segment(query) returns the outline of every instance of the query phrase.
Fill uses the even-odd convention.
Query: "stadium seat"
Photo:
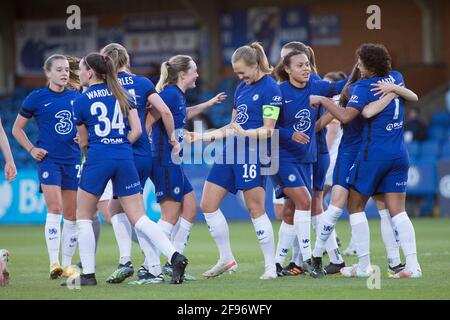
[[[450,141],[447,141],[442,147],[441,159],[450,159]]]
[[[443,126],[449,126],[450,124],[450,113],[447,111],[437,111],[433,113],[431,122],[432,126],[438,125]]]
[[[430,126],[428,130],[428,139],[432,140],[441,141],[445,139],[446,137],[447,131],[446,127],[442,126]]]
[[[420,158],[422,159],[426,157],[438,157],[440,154],[440,149],[441,147],[439,142],[434,140],[429,140],[422,143],[420,149]]]
[[[406,145],[408,152],[411,158],[412,157],[416,157],[420,154],[420,150],[419,145],[418,143],[413,141],[414,142],[407,143]]]

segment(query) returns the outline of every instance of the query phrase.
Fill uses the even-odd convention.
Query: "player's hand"
[[[34,147],[33,147],[30,153],[35,160],[39,161],[43,160],[48,153],[45,149]]]
[[[9,183],[12,183],[14,180],[17,174],[17,171],[15,165],[13,161],[10,161],[6,162],[4,170],[5,179],[8,180]]]
[[[244,136],[247,134],[245,134],[246,132],[240,125],[236,123],[232,123],[230,127],[234,132],[236,136]]]
[[[174,154],[178,154],[177,155],[180,153],[181,149],[181,144],[176,140],[170,140],[169,143],[170,143],[172,147],[172,151],[170,151]]]
[[[225,92],[221,92],[214,97],[208,101],[208,102],[210,106],[214,106],[215,104],[219,104],[227,98],[227,94],[226,96]]]
[[[186,131],[184,135],[184,141],[186,141],[188,143],[193,143],[197,141],[201,141],[203,135],[200,133],[196,132],[192,132]]]
[[[392,83],[388,83],[381,82],[377,83],[372,83],[371,86],[375,87],[370,91],[374,92],[374,96],[377,96],[381,94],[381,95],[379,98],[381,99],[386,95],[389,93],[396,93],[396,88],[397,90],[398,86]]]
[[[78,144],[79,144],[80,140],[79,139],[79,134],[77,133],[78,134],[74,137],[73,141]]]
[[[292,136],[292,140],[300,144],[305,144],[309,143],[310,139],[309,136],[302,132],[295,132]]]
[[[310,106],[314,108],[320,107],[319,106],[321,103],[321,99],[323,98],[322,96],[314,95],[310,95]]]

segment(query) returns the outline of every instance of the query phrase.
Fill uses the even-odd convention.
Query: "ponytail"
[[[178,80],[180,72],[187,72],[191,67],[191,61],[194,61],[190,56],[184,55],[177,55],[172,57],[167,61],[163,62],[161,66],[160,76],[160,80],[158,82],[156,86],[156,91],[160,92],[169,84],[176,84]]]
[[[258,65],[261,71],[266,74],[271,74],[273,70],[269,63],[266,55],[262,46],[257,42],[255,42],[250,45],[243,46],[236,49],[232,56],[232,63],[235,63],[240,60],[243,60],[246,65],[249,66],[254,65]]]
[[[318,69],[316,63],[315,54],[313,50],[310,46],[307,46],[306,48],[306,52],[310,62],[311,70],[313,73],[318,74]]]
[[[260,68],[263,73],[268,74],[272,73],[273,69],[273,67],[271,67],[267,57],[263,48],[260,43],[256,42],[255,42],[250,45],[250,47],[256,50],[258,64]]]
[[[83,59],[86,66],[90,69],[94,70],[95,74],[98,79],[102,79],[106,81],[108,88],[119,103],[122,113],[125,117],[127,114],[127,110],[131,108],[129,96],[120,84],[117,78],[117,71],[113,60],[108,56],[103,54],[95,53],[91,53]]]
[[[158,93],[161,92],[168,83],[168,61],[166,61],[162,63],[160,70],[160,77],[158,82],[156,86],[156,90]]]

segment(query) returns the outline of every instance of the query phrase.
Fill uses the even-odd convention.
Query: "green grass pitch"
[[[0,299],[153,299],[228,299],[232,300],[247,299],[422,299],[450,299],[450,277],[446,274],[450,267],[450,219],[414,219],[419,257],[424,277],[417,279],[390,280],[386,275],[387,267],[384,245],[381,238],[379,220],[370,220],[372,264],[381,266],[381,289],[368,290],[365,279],[349,279],[338,276],[328,276],[322,279],[314,279],[308,276],[285,277],[272,280],[259,280],[259,276],[263,273],[263,259],[251,222],[229,223],[232,248],[239,265],[237,273],[224,275],[213,279],[205,279],[200,275],[215,263],[218,257],[218,252],[205,224],[196,224],[193,228],[188,246],[185,253],[189,260],[188,272],[197,277],[197,281],[186,282],[182,285],[157,284],[142,286],[127,285],[128,279],[122,284],[107,284],[105,280],[118,264],[118,252],[111,226],[103,225],[97,257],[97,279],[99,283],[96,287],[83,287],[79,290],[70,290],[60,286],[61,280],[48,280],[48,260],[42,226],[0,226],[0,248],[7,248],[11,254],[9,266],[12,281],[8,287],[0,287]],[[348,221],[340,221],[336,229],[345,247],[349,239],[349,230]],[[143,258],[137,245],[133,243],[133,257],[135,269],[138,269]],[[346,257],[347,264],[355,263],[356,257]],[[279,227],[279,222],[273,222],[276,235]],[[79,261],[77,254],[73,262]]]

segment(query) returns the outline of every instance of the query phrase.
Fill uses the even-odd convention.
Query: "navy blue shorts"
[[[330,164],[330,158],[329,153],[318,153],[317,156],[317,160],[318,161],[313,164],[313,184],[314,190],[316,190],[323,191],[326,178],[326,175],[328,168]]]
[[[134,160],[112,160],[92,161],[88,161],[84,164],[79,186],[79,188],[96,196],[101,196],[109,180],[111,179],[113,186],[113,196],[118,197],[129,196],[141,192],[141,187],[139,175],[135,165]]]
[[[406,154],[404,157],[392,160],[382,160],[365,161],[358,157],[355,164],[350,171],[349,178],[349,185],[361,194],[370,197],[376,194],[389,193],[402,193],[406,192],[409,166],[409,158]]]
[[[213,166],[207,178],[208,181],[226,189],[231,193],[236,194],[238,190],[249,190],[257,187],[261,187],[265,188],[267,176],[261,174],[261,163],[253,164],[217,164],[216,162]]]
[[[181,165],[173,164],[157,165],[155,160],[154,163],[151,175],[152,182],[154,183],[157,200],[158,203],[162,202],[165,198],[169,197],[178,202],[181,202],[184,196],[194,190],[185,174]]]
[[[136,169],[137,169],[140,180],[142,191],[148,178],[150,178],[151,173],[153,169],[152,166],[152,157],[151,155],[147,156],[134,155],[134,161]]]
[[[43,158],[45,159],[38,163],[38,170],[39,180],[40,184],[45,185],[55,185],[61,187],[62,190],[72,190],[76,191],[78,189],[78,185],[81,174],[81,168],[82,170],[81,162],[77,164],[64,164],[56,163],[50,160]]]
[[[299,187],[303,186],[307,188],[310,194],[312,194],[312,163],[286,163],[282,162],[280,165],[279,170],[277,174],[271,176],[273,187],[274,185],[275,194],[277,199],[286,197],[283,191],[284,188],[290,188]]]
[[[336,161],[335,167],[333,173],[333,186],[338,185],[348,190],[350,185],[348,183],[349,179],[349,173],[352,166],[354,164],[358,154],[356,153],[343,153],[339,152]]]

